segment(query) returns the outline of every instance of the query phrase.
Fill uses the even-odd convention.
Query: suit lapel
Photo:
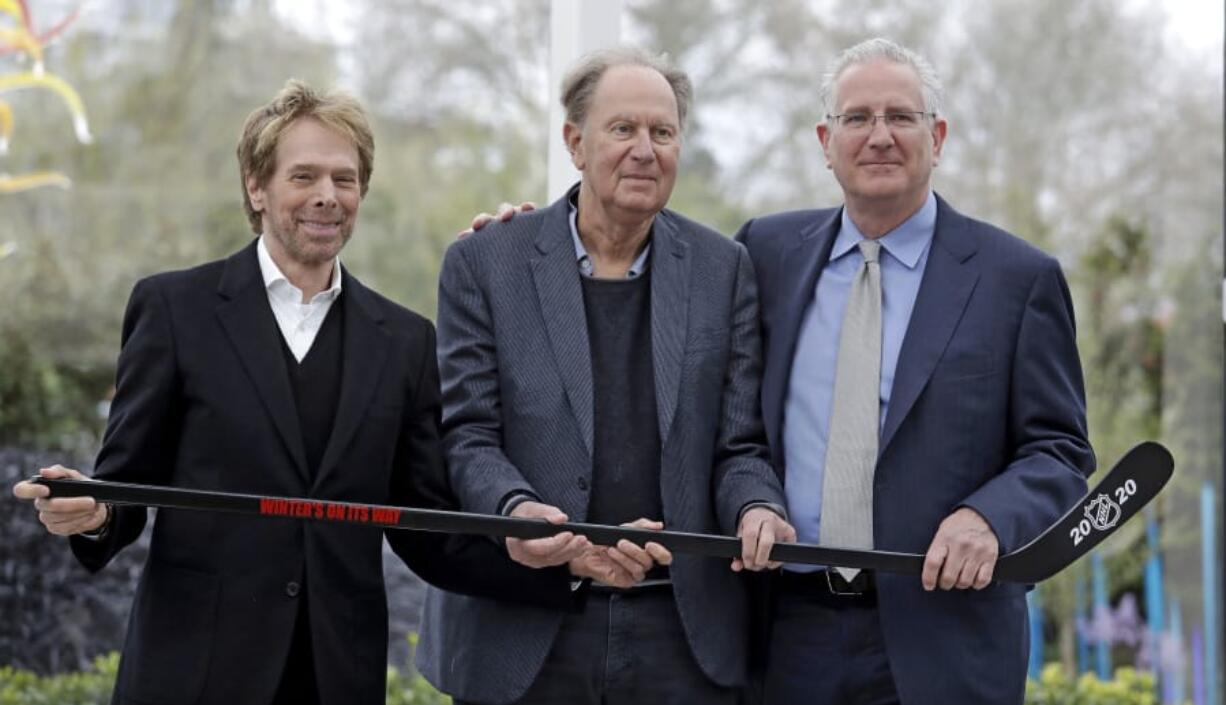
[[[316,476],[316,486],[320,483],[326,474],[336,467],[343,452],[370,407],[370,402],[388,358],[391,340],[382,326],[383,319],[369,291],[343,268],[342,292],[338,304],[344,307],[344,329],[342,345],[342,375],[339,399],[331,434]]]
[[[662,443],[667,440],[677,406],[690,294],[690,262],[687,244],[680,238],[675,225],[665,212],[655,218],[651,240],[651,328],[654,377],[660,437]]]
[[[217,316],[288,451],[301,478],[306,481],[308,477],[303,439],[283,354],[279,329],[269,304],[253,244],[228,259],[217,291],[223,300],[216,310]]]
[[[836,209],[826,218],[815,222],[800,232],[794,244],[780,250],[779,281],[772,286],[783,293],[781,315],[772,324],[763,381],[764,417],[772,449],[782,458],[782,428],[784,408],[800,326],[813,297],[818,278],[828,259],[839,228],[841,209]]]
[[[531,260],[533,278],[552,353],[572,410],[590,456],[594,446],[594,429],[593,386],[590,355],[590,348],[582,288],[569,228],[567,203],[564,197],[552,205],[535,243],[540,256]]]
[[[946,349],[980,276],[972,258],[977,250],[977,244],[963,217],[954,211],[942,200],[938,199],[938,213],[933,242],[920,287],[900,352],[888,411],[879,448],[884,452],[930,378],[938,361]]]

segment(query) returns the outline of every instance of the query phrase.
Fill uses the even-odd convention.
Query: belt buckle
[[[829,568],[823,571],[829,591],[833,595],[844,597],[850,597],[861,596],[865,593],[861,590],[844,590],[836,589],[834,582],[831,577],[832,573],[838,575],[834,569]],[[851,581],[844,580],[840,574],[839,578],[842,583],[850,587]],[[859,572],[856,577],[859,577]]]

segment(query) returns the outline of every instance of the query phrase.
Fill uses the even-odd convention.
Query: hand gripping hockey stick
[[[623,538],[641,546],[651,540],[673,551],[731,559],[741,556],[741,541],[735,537],[579,523],[550,524],[543,520],[470,513],[321,500],[278,497],[112,482],[34,477],[31,482],[49,487],[52,497],[88,496],[111,504],[214,511],[391,528],[533,539],[568,531],[584,535],[597,545],[614,545]],[[1034,584],[1051,577],[1091,550],[1156,496],[1173,474],[1173,458],[1162,445],[1149,441],[1132,448],[1081,501],[1067,511],[1061,519],[1028,544],[998,559],[994,572],[995,580]],[[799,543],[776,543],[770,557],[777,561],[846,567],[919,575],[925,558],[922,554],[850,549]]]

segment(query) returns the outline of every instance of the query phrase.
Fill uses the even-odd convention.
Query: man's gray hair
[[[640,48],[628,46],[621,46],[595,51],[584,56],[564,77],[561,88],[561,102],[566,114],[566,121],[582,127],[599,81],[609,69],[623,65],[641,66],[655,70],[663,76],[673,90],[677,105],[679,128],[684,129],[693,94],[692,84],[687,74],[673,64],[666,54],[654,55]]]
[[[836,83],[841,74],[851,66],[868,63],[881,59],[911,67],[920,77],[924,112],[942,115],[943,89],[940,80],[934,68],[923,56],[888,39],[878,37],[866,40],[847,49],[835,57],[828,66],[820,88],[820,96],[826,115],[833,114],[837,111],[835,89]]]

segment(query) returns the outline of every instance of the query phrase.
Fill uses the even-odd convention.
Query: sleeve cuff
[[[505,516],[510,516],[515,508],[524,502],[529,501],[540,501],[535,495],[525,492],[516,490],[504,497],[500,504],[499,514]]]
[[[775,503],[764,501],[753,501],[744,505],[739,512],[737,518],[738,527],[746,512],[753,508],[764,507],[777,514],[785,521],[789,521],[786,509],[782,506]]]
[[[510,516],[512,511],[520,504],[527,501],[540,501],[535,495],[519,490],[510,493],[500,501],[498,514],[502,516]],[[501,548],[505,553],[506,549],[505,538],[496,536],[489,536],[488,538]]]
[[[109,503],[103,503],[106,512],[106,516],[102,525],[96,529],[90,531],[80,532],[79,536],[92,541],[99,541],[105,538],[109,532],[112,522],[114,514],[112,507]]]

